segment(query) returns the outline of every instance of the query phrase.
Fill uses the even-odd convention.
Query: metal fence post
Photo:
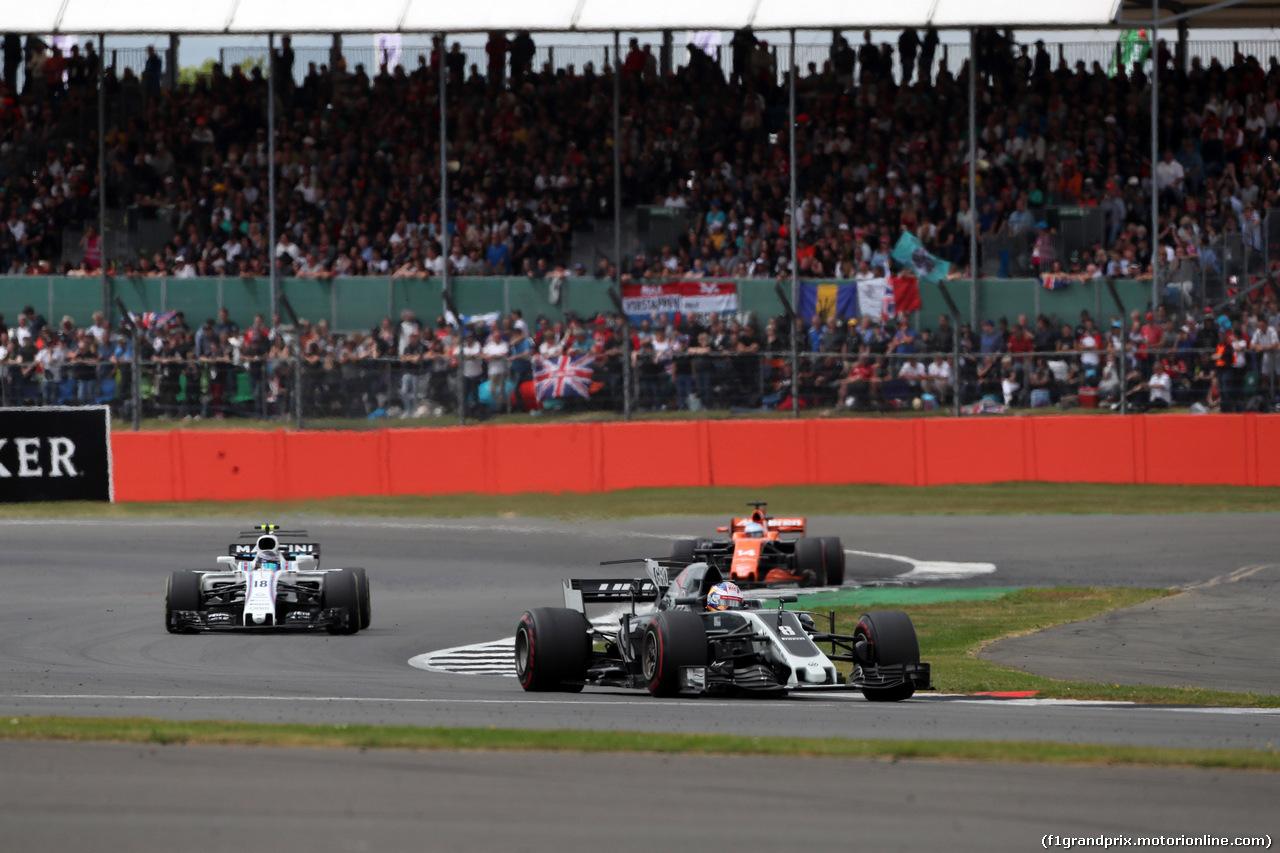
[[[954,416],[961,417],[960,345],[960,334],[961,316],[958,308],[952,299],[944,282],[938,282],[939,289],[951,313],[953,329],[952,375]]]
[[[469,396],[467,386],[465,366],[466,362],[464,328],[459,324],[458,331],[458,339],[457,398],[459,425],[466,425],[466,407]]]
[[[797,124],[796,91],[796,77],[797,71],[794,59],[795,47],[795,30],[791,29],[790,34],[791,57],[788,71],[789,85],[789,176],[791,224],[789,229],[790,237],[791,299],[793,305],[798,303],[799,290],[798,269],[798,237],[800,218],[797,202],[796,128]],[[793,320],[792,341],[793,358],[792,395],[792,418],[796,419],[800,417],[799,408],[798,343]]]
[[[618,290],[610,293],[621,318],[623,338],[623,360],[624,398],[623,407],[624,421],[629,421],[631,414],[631,382],[630,331],[628,319],[619,296],[622,286],[622,273],[621,175],[621,143],[620,106],[621,92],[620,78],[621,72],[620,33],[614,30],[614,49],[612,69],[613,83],[612,115],[613,121],[613,196],[615,285]]]
[[[280,292],[278,296],[280,303],[289,315],[296,331],[293,359],[294,367],[293,392],[296,429],[300,431],[303,429],[303,406],[302,399],[303,389],[302,366],[302,348],[301,329],[299,319],[287,297],[284,293]]]
[[[622,338],[623,402],[624,421],[629,421],[631,413],[631,393],[632,381],[631,358],[631,331],[628,316],[624,309],[622,301],[617,290],[610,288],[608,294],[619,314],[621,326],[620,330]]]

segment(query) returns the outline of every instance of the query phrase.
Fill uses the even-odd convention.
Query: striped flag
[[[550,359],[535,358],[534,363],[534,381],[537,400],[541,401],[551,398],[576,397],[588,398],[590,394],[590,386],[593,375],[594,355],[573,356],[564,355]]]
[[[162,329],[173,323],[178,313],[177,309],[161,312],[146,312],[139,314],[130,312],[130,316],[135,325],[142,329],[153,330]]]
[[[850,319],[858,315],[858,284],[814,283],[801,282],[799,286],[798,298],[796,307],[799,315],[809,321],[816,315],[826,318]]]

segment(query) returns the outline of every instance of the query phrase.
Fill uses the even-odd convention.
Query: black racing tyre
[[[184,611],[199,610],[201,603],[201,574],[191,571],[176,571],[171,574],[166,586],[165,609],[165,628],[170,633],[183,633],[184,631],[176,627],[173,617],[174,611]]]
[[[642,675],[651,694],[660,697],[676,695],[680,689],[679,669],[686,666],[706,666],[708,651],[706,633],[701,616],[697,612],[673,610],[661,613],[646,627],[642,637],[641,650]]]
[[[370,584],[366,569],[357,567],[350,570],[355,574],[360,600],[360,609],[359,630],[365,630],[369,628],[371,621],[371,607]]]
[[[822,537],[824,552],[824,562],[826,573],[826,583],[835,586],[843,585],[845,574],[845,554],[840,537]]]
[[[695,561],[695,557],[694,552],[698,544],[698,540],[691,539],[673,540],[670,559],[676,562],[691,563]]]
[[[896,609],[862,614],[855,628],[855,637],[865,640],[872,648],[872,662],[877,666],[920,662],[920,656],[917,636],[909,615]],[[869,701],[899,701],[912,697],[915,685],[908,681],[902,684],[891,687],[862,688],[863,695]]]
[[[328,629],[331,634],[356,634],[361,628],[361,610],[360,589],[355,572],[351,569],[341,569],[325,573],[323,581],[322,604],[323,609],[346,608],[348,615],[346,628],[333,626]]]
[[[591,651],[591,627],[585,616],[576,610],[565,608],[537,608],[525,612],[518,623],[515,640],[515,661],[516,673],[523,689],[530,692],[580,692],[583,688]]]
[[[802,586],[825,586],[828,582],[824,555],[823,540],[819,538],[802,538],[795,541],[795,569],[804,574],[804,578],[800,582]]]

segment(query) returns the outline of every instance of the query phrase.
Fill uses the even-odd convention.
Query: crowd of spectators
[[[1128,403],[1133,410],[1179,405],[1215,411],[1262,410],[1275,404],[1280,304],[1269,289],[1245,300],[1238,312],[1177,311],[1163,307],[1101,322],[1085,310],[1078,319],[1023,315],[954,328],[944,314],[933,327],[916,328],[907,318],[850,320],[769,318],[760,323],[751,315],[651,317],[630,326],[630,341],[618,315],[526,319],[520,311],[455,322],[447,315],[425,324],[410,310],[365,332],[338,334],[326,322],[286,324],[257,315],[243,327],[224,310],[193,327],[180,312],[140,317],[137,340],[127,319],[113,333],[99,312],[85,329],[67,315],[54,325],[27,306],[10,327],[0,315],[0,356],[4,405],[104,403],[127,415],[134,402],[134,355],[139,353],[137,396],[146,414],[165,417],[292,416],[299,401],[306,417],[437,416],[463,408],[469,417],[550,408],[622,410],[626,388],[639,409],[860,410],[935,408],[956,402],[981,406],[1038,407]],[[563,356],[592,356],[588,397],[538,401],[534,372]],[[797,374],[791,362],[792,333],[799,353]]]
[[[1213,263],[1217,236],[1234,231],[1260,246],[1262,211],[1280,204],[1280,64],[1238,55],[1228,67],[1193,59],[1184,73],[1163,41],[1159,46],[1162,162],[1150,163],[1149,81],[1143,69],[1055,64],[1044,44],[1020,45],[996,30],[983,29],[978,44],[977,210],[968,209],[967,68],[934,70],[938,34],[905,30],[894,45],[835,40],[828,60],[799,71],[797,133],[799,211],[788,210],[787,100],[773,49],[749,30],[734,34],[730,75],[696,46],[676,71],[663,76],[651,47],[632,40],[621,61],[621,203],[680,208],[690,228],[672,245],[625,260],[626,276],[789,276],[791,228],[799,233],[801,274],[848,279],[877,273],[902,228],[915,232],[931,252],[965,270],[971,233],[1023,235],[1041,268],[1090,275],[1150,275],[1150,192],[1158,192],[1162,221],[1155,236],[1173,273]],[[114,260],[123,274],[177,276],[264,275],[273,263],[281,276],[398,275],[479,274],[610,276],[610,262],[569,270],[571,234],[613,211],[612,67],[533,68],[534,44],[529,33],[492,33],[483,69],[443,42],[408,68],[295,67],[288,37],[277,52],[277,244],[269,245],[265,76],[261,68],[214,68],[209,76],[166,89],[159,56],[149,56],[142,76],[108,70],[105,78],[113,119],[107,133],[107,204],[169,219],[175,235],[162,252]],[[97,208],[96,84],[100,61],[90,44],[69,54],[9,35],[4,39],[4,77],[0,87],[0,272],[46,272],[63,249],[60,232],[93,222]],[[1107,238],[1072,258],[1055,257],[1053,233],[1038,211],[1055,204],[1097,206],[1104,212]],[[449,75],[449,211],[441,222],[437,75],[441,54]],[[102,256],[99,234],[85,231],[83,272],[93,273]],[[447,228],[452,246],[445,258],[440,239]]]

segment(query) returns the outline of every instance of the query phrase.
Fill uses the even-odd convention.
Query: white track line
[[[69,701],[160,701],[273,702],[454,705],[507,705],[518,704],[564,706],[608,706],[681,707],[692,709],[699,707],[720,707],[720,701],[663,700],[650,698],[620,699],[615,696],[600,694],[598,699],[528,699],[519,695],[501,699],[471,699],[360,697],[320,697],[264,695],[137,695],[115,694],[0,694],[0,699]],[[1280,709],[1209,706],[1153,706],[1140,703],[1058,699],[1006,699],[955,694],[924,693],[906,701],[912,704],[920,702],[943,702],[997,708],[1042,709],[1082,708],[1096,710],[1138,710],[1235,716],[1280,716]],[[809,701],[833,700],[866,701],[857,693],[796,692],[789,695],[788,699],[802,699],[804,702],[735,702],[735,707],[757,709],[772,713],[780,709],[798,709]]]
[[[847,555],[859,556],[890,560],[905,563],[911,566],[911,570],[895,579],[904,582],[913,582],[931,580],[956,580],[994,573],[997,569],[995,564],[987,562],[964,562],[919,560],[908,556],[848,549],[844,549]]]

